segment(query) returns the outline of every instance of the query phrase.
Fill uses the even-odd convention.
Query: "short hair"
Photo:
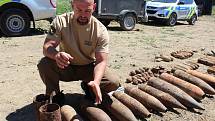
[[[70,1],[71,3],[78,2],[85,2],[94,3],[94,0],[72,0]]]

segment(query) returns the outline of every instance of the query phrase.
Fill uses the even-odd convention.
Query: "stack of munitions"
[[[198,71],[192,70],[187,70],[186,72],[192,75],[201,79],[210,85],[214,87],[215,87],[215,77],[208,74],[202,73]]]
[[[215,66],[210,66],[212,67],[208,67],[207,72],[210,74],[214,74],[215,76]]]
[[[179,59],[186,59],[192,56],[194,53],[190,51],[186,51],[180,50],[181,51],[172,52],[171,55],[172,56]]]
[[[158,66],[153,68],[152,69],[148,68],[145,67],[134,70],[129,73],[129,77],[126,79],[126,83],[131,83],[135,85],[147,82],[148,81],[150,77],[159,77],[160,74],[166,72],[170,72],[161,66]]]
[[[197,100],[200,100],[204,98],[205,94],[202,90],[203,89],[201,89],[197,86],[181,79],[174,76],[170,74],[164,73],[163,72],[160,76],[161,79],[165,80],[165,81],[174,85],[178,87],[188,94],[192,97]]]
[[[199,64],[191,61],[185,62],[180,65],[176,65],[175,68],[170,71],[163,67],[159,66],[152,68],[148,68],[144,67],[130,72],[129,77],[126,81],[128,83],[134,84],[139,86],[131,86],[125,87],[125,93],[128,95],[124,96],[120,95],[122,97],[126,99],[128,98],[125,96],[130,96],[138,101],[151,112],[152,111],[164,112],[168,109],[177,108],[184,109],[184,110],[192,108],[204,110],[200,102],[206,95],[215,95],[215,77],[198,71],[196,70],[199,68]],[[142,73],[150,73],[151,76],[143,76]],[[140,77],[145,77],[143,82],[137,80],[142,78]],[[114,94],[118,96],[120,94]],[[121,98],[119,100],[123,102]]]
[[[96,106],[87,100],[79,101],[80,109],[81,116],[85,117],[90,121],[113,121],[114,119],[118,121],[137,121],[139,117],[141,119],[150,117],[152,112],[164,113],[170,109],[175,108],[179,108],[185,110],[192,108],[196,109],[205,110],[199,102],[207,95],[215,95],[215,77],[208,74],[203,73],[195,70],[199,68],[198,64],[190,61],[183,63],[185,65],[175,66],[178,67],[173,70],[175,71],[170,71],[163,67],[159,66],[152,68],[147,68],[143,67],[130,72],[126,82],[134,84],[125,87],[125,92],[120,91],[116,91],[111,95],[103,96],[103,101],[100,106]],[[63,121],[79,121],[84,120],[76,112],[71,106],[66,105],[66,106],[61,107],[61,115]]]
[[[214,66],[215,64],[215,57],[211,56],[205,56],[207,57],[203,57],[198,59],[198,63],[199,63],[209,66]]]
[[[184,65],[186,65],[192,69],[190,70],[195,70],[199,68],[199,64],[195,62],[189,61],[185,62]]]
[[[174,64],[174,68],[173,66],[172,71],[179,70],[184,70],[182,71],[191,70],[195,70],[199,68],[199,64],[195,62],[189,61],[179,64],[175,65]]]
[[[213,56],[205,56],[207,57],[203,57],[198,59],[198,63],[199,63],[206,65],[211,67],[208,67],[207,72],[210,74],[215,74],[215,57]]]

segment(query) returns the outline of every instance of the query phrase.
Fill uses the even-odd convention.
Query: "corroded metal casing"
[[[61,110],[61,114],[62,118],[63,121],[83,121],[83,120],[77,113],[74,108],[69,105],[66,105],[62,106],[60,110]]]
[[[40,121],[62,121],[61,118],[60,106],[58,104],[52,103],[53,104],[48,104],[42,105],[39,109],[40,117]]]
[[[204,81],[199,78],[196,77],[192,75],[180,70],[176,70],[174,73],[174,77],[175,76],[191,83],[201,88],[206,94],[210,94],[214,95],[215,94],[215,90],[208,84]]]
[[[35,108],[36,117],[36,121],[40,121],[39,108],[43,105],[49,100],[49,96],[44,94],[38,94],[40,95],[36,95],[33,99],[33,103]]]
[[[151,113],[138,101],[130,96],[123,92],[122,92],[117,91],[113,93],[113,96],[116,98],[126,106],[136,115],[142,118],[149,118],[151,115]]]
[[[151,86],[144,84],[140,84],[142,85],[138,85],[138,88],[143,91],[144,91],[149,94],[153,96],[163,103],[166,107],[177,108],[183,109],[187,109],[186,107],[182,105],[179,101],[169,94],[155,88]]]
[[[156,111],[162,112],[166,112],[167,110],[167,109],[159,100],[152,96],[147,93],[146,93],[135,87],[126,87],[125,90],[126,93],[137,100],[145,106],[150,109],[152,109]]]
[[[102,110],[99,108],[94,106],[94,104],[93,104],[87,100],[81,100],[80,105],[81,103],[81,112],[91,121],[112,121],[110,117]]]
[[[197,100],[200,100],[204,98],[205,96],[205,94],[203,90],[197,86],[181,79],[167,73],[162,73],[160,76],[160,78],[178,87],[184,91],[192,97]]]
[[[111,96],[107,96],[104,98],[102,99],[104,100],[102,105],[107,109],[105,110],[108,110],[114,117],[120,121],[137,121],[136,117],[134,115],[131,110],[118,100],[115,97]]]
[[[171,95],[174,97],[185,106],[187,107],[200,109],[204,110],[204,108],[194,99],[182,90],[179,88],[161,79],[155,77],[151,77],[148,82],[147,84],[158,89],[170,94]]]
[[[201,79],[212,86],[214,86],[215,88],[215,77],[214,77],[210,75],[206,74],[193,70],[187,70],[187,74],[188,73]]]

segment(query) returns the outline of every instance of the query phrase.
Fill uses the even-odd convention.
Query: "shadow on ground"
[[[16,111],[9,114],[6,118],[7,121],[36,121],[36,114],[35,110],[36,111],[34,106],[36,106],[32,103],[30,104],[29,104],[21,108],[16,110]],[[68,94],[64,95],[66,96],[66,104],[70,105],[74,107],[76,107],[80,100],[83,99],[84,95],[83,97],[83,94],[78,94],[74,93],[76,94]]]
[[[36,121],[36,114],[35,105],[32,103],[21,108],[16,110],[16,111],[9,114],[6,118],[7,121]],[[85,99],[83,94],[76,93],[72,94],[67,93],[65,96],[66,102],[65,100],[65,105],[69,105],[73,107],[84,120],[85,121],[89,121],[87,117],[83,115],[82,111],[80,110],[83,103],[81,103],[83,99]],[[105,107],[99,106],[102,109],[110,116],[113,121],[118,121],[111,113],[103,108]],[[107,97],[105,98],[104,96],[104,99],[107,99],[104,102],[104,104],[108,104],[113,102],[111,101],[109,101]],[[153,113],[162,117],[163,115],[159,113]],[[148,121],[145,119],[141,119],[141,121]]]
[[[36,117],[33,103],[30,104],[25,106],[20,109],[18,109],[14,112],[10,113],[6,118],[7,121],[36,121]]]
[[[33,29],[35,28],[31,28],[31,30],[30,30],[28,35],[25,36],[30,36],[41,35],[49,33],[47,32],[49,31],[44,29],[38,28]]]
[[[48,30],[43,29],[39,28],[34,28],[36,29],[33,28],[32,27],[27,35],[23,35],[26,36],[30,36],[43,35],[49,32],[48,31]],[[4,35],[1,31],[0,34],[0,38],[3,37],[9,37],[5,35]],[[16,36],[15,35],[15,37],[16,37]],[[17,35],[17,37],[18,37],[18,36]]]
[[[168,27],[168,25],[165,25],[167,24],[163,21],[148,21],[150,22],[140,23],[147,26],[163,27]],[[177,22],[175,26],[188,25],[190,24],[188,24]]]

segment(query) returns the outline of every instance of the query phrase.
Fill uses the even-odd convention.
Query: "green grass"
[[[57,15],[67,12],[71,11],[71,7],[70,0],[58,0],[57,3]]]
[[[212,14],[215,15],[215,5],[213,5]]]

